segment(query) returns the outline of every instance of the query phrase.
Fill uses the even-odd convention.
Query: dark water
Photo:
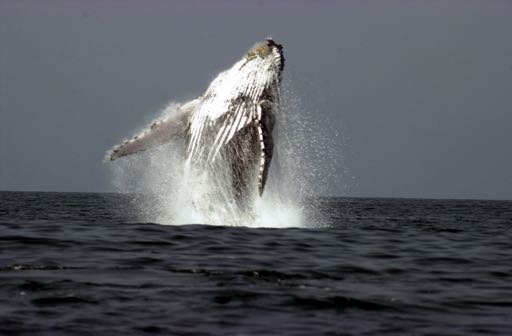
[[[130,216],[128,197],[119,195],[67,193],[24,193],[0,192],[0,334],[53,335],[130,335],[153,334],[176,335],[428,335],[512,335],[512,202],[488,201],[448,201],[381,199],[328,199],[312,200],[311,207],[324,214],[331,227],[303,229],[255,229],[240,227],[217,227],[202,225],[166,226],[148,223],[134,223]]]

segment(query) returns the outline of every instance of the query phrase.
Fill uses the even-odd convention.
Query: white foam
[[[229,201],[231,195],[219,195],[212,197],[209,189],[213,187],[202,172],[194,172],[191,165],[184,160],[182,149],[176,143],[170,143],[141,154],[123,158],[113,163],[114,184],[120,192],[145,194],[134,202],[136,213],[136,221],[152,222],[167,225],[199,224],[281,228],[288,227],[306,227],[323,225],[304,212],[304,205],[308,196],[318,195],[331,184],[339,182],[340,177],[336,172],[336,160],[340,151],[319,129],[315,119],[302,109],[302,105],[290,89],[286,89],[283,93],[282,109],[276,117],[276,124],[274,130],[275,147],[266,189],[262,197],[256,197],[253,213],[245,213],[237,211],[237,207]],[[160,113],[167,116],[180,105],[172,103]],[[229,178],[225,172],[218,172],[222,178]]]

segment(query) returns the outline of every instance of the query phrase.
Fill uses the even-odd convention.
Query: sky
[[[200,95],[217,73],[231,66],[256,42],[270,36],[283,45],[286,59],[285,77],[289,80],[304,109],[315,119],[330,138],[341,133],[336,170],[343,182],[333,184],[329,194],[359,197],[382,197],[512,199],[512,1],[486,0],[417,1],[395,0],[311,1],[63,1],[0,0],[0,190],[76,191],[99,192],[113,190],[109,168],[103,162],[105,151],[149,120],[170,101],[184,101]]]

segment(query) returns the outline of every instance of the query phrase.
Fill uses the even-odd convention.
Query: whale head
[[[273,39],[269,37],[264,41],[256,43],[247,53],[245,57],[247,62],[252,62],[261,68],[266,68],[270,71],[276,71],[280,74],[284,68],[284,64],[283,49],[282,45],[275,43]]]

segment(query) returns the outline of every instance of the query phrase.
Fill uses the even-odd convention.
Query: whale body
[[[112,149],[110,153],[110,160],[137,153],[174,140],[182,144],[185,164],[184,176],[200,180],[209,187],[197,197],[207,198],[210,210],[212,204],[220,205],[224,203],[241,211],[250,211],[256,198],[264,193],[272,158],[274,143],[272,133],[275,122],[275,117],[279,112],[281,103],[280,90],[284,62],[283,47],[269,38],[253,46],[244,56],[229,69],[219,74],[211,83],[203,95],[182,105],[170,116],[152,123],[146,130]]]

